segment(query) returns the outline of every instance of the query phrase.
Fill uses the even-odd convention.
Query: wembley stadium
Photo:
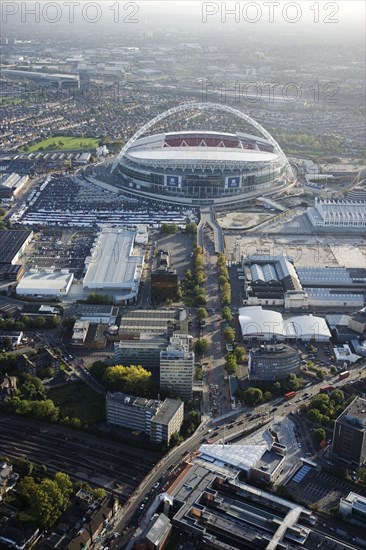
[[[258,197],[274,194],[294,183],[294,176],[288,160],[279,146],[269,133],[255,121],[241,111],[225,105],[208,103],[190,103],[176,107],[157,116],[144,126],[126,143],[113,164],[114,181],[129,194],[185,205],[197,205],[214,204],[218,206],[237,205],[254,200]],[[238,130],[227,132],[207,130],[190,130],[156,133],[145,135],[155,125],[175,114],[190,110],[211,111],[213,117],[215,111],[225,111],[239,119]],[[250,125],[256,129],[260,136],[241,131],[243,125]]]

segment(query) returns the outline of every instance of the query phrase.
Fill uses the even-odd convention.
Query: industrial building
[[[192,337],[185,334],[174,333],[170,340],[170,343],[165,350],[161,351],[160,356],[160,389],[169,391],[175,394],[183,400],[190,400],[193,396],[193,384],[195,357],[194,352],[190,350],[190,341]]]
[[[366,525],[366,499],[365,497],[353,492],[349,492],[348,496],[340,499],[339,508],[339,512],[343,519],[345,519],[350,522],[363,527]]]
[[[148,435],[153,442],[158,443],[162,441],[169,441],[172,434],[179,431],[183,422],[184,410],[183,402],[175,399],[166,399],[163,403],[162,401],[127,395],[119,392],[115,393],[108,392],[106,398],[106,419],[108,424],[130,429],[140,431]]]
[[[73,282],[74,274],[65,269],[58,271],[48,270],[40,271],[36,269],[31,269],[30,271],[25,273],[24,277],[21,279],[16,288],[16,293],[23,296],[51,298],[62,298],[67,296]]]
[[[0,250],[0,264],[15,264],[24,253],[33,236],[33,232],[26,230],[0,230],[0,241],[1,245]]]
[[[165,309],[140,309],[132,310],[128,309],[122,312],[119,333],[122,339],[138,339],[143,334],[154,336],[160,336],[166,338],[176,332],[187,334],[188,328],[188,319],[186,309],[182,308],[178,309],[167,308]]]
[[[325,320],[322,318],[311,314],[291,317],[285,320],[280,312],[269,310],[265,310],[260,306],[249,306],[247,307],[239,308],[239,322],[241,329],[243,340],[254,340],[266,342],[281,341],[308,341],[312,340],[320,342],[325,342],[329,341],[331,334]]]
[[[26,175],[21,175],[14,172],[12,173],[6,173],[0,176],[0,199],[7,200],[12,200],[20,191],[28,180],[30,176]]]
[[[144,254],[139,254],[135,247],[135,240],[136,232],[128,230],[115,228],[106,227],[101,232],[95,242],[91,251],[91,255],[86,261],[87,270],[83,282],[83,288],[92,291],[98,291],[109,294],[112,291],[115,300],[124,304],[135,303],[138,294],[144,262]]]
[[[334,428],[332,449],[333,453],[337,459],[352,466],[359,467],[366,461],[366,399],[357,396],[344,411],[340,415],[336,420]]]
[[[307,215],[312,225],[317,228],[332,228],[363,229],[366,227],[366,201],[338,200],[323,200],[316,198],[315,201],[315,205],[307,210]]]
[[[301,354],[299,350],[283,344],[262,345],[256,348],[252,348],[249,353],[248,368],[248,375],[250,382],[271,381],[283,380],[290,374],[298,374],[300,371],[300,364]]]
[[[87,304],[77,304],[75,311],[76,316],[82,321],[88,321],[91,323],[95,323],[110,324],[114,325],[119,314],[119,307],[111,305]]]

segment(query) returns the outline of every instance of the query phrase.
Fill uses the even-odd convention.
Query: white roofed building
[[[366,201],[338,200],[321,200],[316,198],[314,207],[308,209],[307,214],[309,219],[313,226],[318,227],[341,227],[362,228],[366,227]]]
[[[241,329],[243,340],[271,341],[276,340],[282,341],[285,340],[294,340],[298,339],[304,341],[316,340],[317,341],[329,341],[331,334],[324,318],[311,315],[312,314],[291,317],[284,320],[282,314],[278,312],[270,310],[265,310],[260,306],[247,306],[239,309],[239,322]]]
[[[73,281],[74,275],[67,270],[56,271],[50,270],[40,271],[36,269],[32,269],[28,272],[26,272],[24,276],[18,284],[15,292],[20,295],[33,297],[37,296],[42,297],[63,297],[67,296]]]
[[[83,282],[83,288],[88,290],[105,292],[112,291],[120,291],[120,294],[115,299],[124,303],[134,303],[138,293],[144,262],[144,255],[139,253],[135,248],[135,242],[136,232],[128,230],[108,227],[103,229],[96,241],[91,251],[91,256],[86,260],[87,270]]]

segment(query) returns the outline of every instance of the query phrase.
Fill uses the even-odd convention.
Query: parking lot
[[[329,512],[331,508],[337,507],[339,503],[340,498],[348,495],[353,488],[350,484],[345,481],[335,478],[325,473],[318,472],[311,468],[301,481],[296,483],[293,476],[290,481],[286,486],[290,494],[302,500],[308,505],[315,505],[321,509]]]
[[[26,256],[26,265],[27,269],[34,268],[43,268],[68,269],[74,273],[76,279],[81,279],[83,274],[85,263],[85,258],[89,255],[94,240],[96,236],[96,232],[90,231],[79,232],[67,231],[64,232],[50,229],[45,231],[35,240]]]

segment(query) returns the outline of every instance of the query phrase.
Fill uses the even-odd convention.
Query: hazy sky
[[[83,2],[82,0],[72,2],[64,0],[33,2],[17,2],[3,0],[2,5],[2,33],[6,34],[7,30],[17,28],[18,31],[34,27],[35,15],[26,11],[32,9],[37,3],[40,8],[38,27],[59,28],[63,26],[65,30],[77,30],[79,25],[89,25],[91,33],[101,33],[112,25],[114,31],[130,31],[139,27],[164,28],[168,31],[173,28],[191,28],[203,33],[217,29],[230,32],[234,29],[253,32],[272,31],[287,29],[291,33],[324,33],[344,37],[344,32],[352,36],[365,32],[365,3],[361,0],[295,0],[247,0],[242,2],[215,0],[211,1],[191,0],[156,0],[114,1],[104,0]],[[234,15],[228,12],[236,9],[236,22]],[[68,5],[74,3],[73,9]],[[74,15],[70,16],[71,9]]]

